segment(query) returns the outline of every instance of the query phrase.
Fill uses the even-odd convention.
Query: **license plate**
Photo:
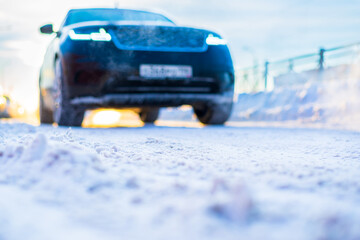
[[[179,65],[153,65],[143,64],[141,65],[140,66],[140,75],[141,77],[150,78],[191,78],[193,75],[192,68],[191,66]]]

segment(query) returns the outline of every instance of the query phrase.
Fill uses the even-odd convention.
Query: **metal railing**
[[[238,92],[257,92],[272,89],[274,85],[273,79],[279,76],[292,73],[302,73],[308,71],[321,71],[327,68],[342,65],[349,65],[360,61],[360,42],[352,44],[326,49],[322,48],[316,53],[308,54],[271,62],[266,61],[263,65],[258,65],[240,70],[236,72],[237,78],[237,83],[236,88]],[[290,80],[289,84],[291,84]]]

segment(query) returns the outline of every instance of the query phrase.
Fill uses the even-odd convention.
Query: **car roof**
[[[61,25],[61,29],[63,27],[65,23],[67,18],[73,13],[80,12],[88,12],[101,10],[102,11],[125,11],[132,12],[147,13],[159,15],[163,17],[173,24],[175,24],[173,21],[166,16],[160,13],[150,11],[133,9],[117,8],[78,8],[74,9],[70,9],[67,14]]]
[[[84,11],[101,10],[111,10],[128,11],[143,12],[150,13],[159,14],[159,13],[148,11],[133,9],[117,8],[76,8],[78,9],[73,9],[69,10],[69,14],[71,12],[80,11]],[[162,15],[161,13],[160,15]]]

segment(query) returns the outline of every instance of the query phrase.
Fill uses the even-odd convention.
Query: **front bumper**
[[[104,108],[125,108],[148,107],[174,107],[184,105],[211,104],[211,103],[222,104],[233,103],[233,91],[229,91],[222,94],[184,94],[180,93],[176,94],[153,93],[133,94],[109,94],[99,97],[81,97],[75,98],[71,100],[71,104],[75,106],[82,107],[89,109],[93,109],[101,107]]]

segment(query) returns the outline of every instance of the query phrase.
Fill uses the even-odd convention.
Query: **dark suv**
[[[226,42],[218,34],[205,30],[178,26],[163,15],[142,11],[119,9],[75,9],[69,11],[59,31],[54,33],[51,23],[40,28],[40,32],[55,35],[47,50],[40,74],[39,82],[40,88],[40,115],[41,123],[56,123],[67,126],[80,126],[86,109],[103,108],[133,108],[144,122],[153,122],[157,119],[160,107],[191,105],[199,120],[205,124],[223,124],[230,116],[232,107],[234,88],[234,72],[232,60]]]

